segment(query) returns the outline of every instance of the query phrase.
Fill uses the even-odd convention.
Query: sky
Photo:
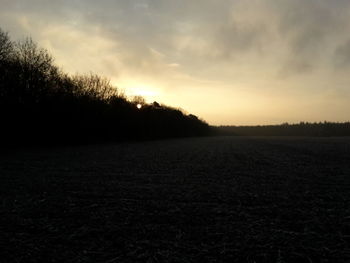
[[[350,0],[98,0],[0,0],[0,27],[16,41],[29,36],[53,55],[56,64],[71,74],[93,72],[109,78],[114,86],[129,96],[142,95],[149,102],[155,101],[179,108],[196,115],[213,125],[246,125],[330,121],[350,121]]]

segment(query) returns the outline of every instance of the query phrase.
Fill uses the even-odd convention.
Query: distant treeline
[[[109,140],[146,139],[173,137],[207,135],[210,129],[209,125],[192,114],[186,114],[182,110],[162,105],[156,102],[148,104],[140,97],[129,99],[110,84],[109,80],[94,74],[72,76],[65,73],[55,65],[52,56],[29,38],[14,43],[5,32],[0,29],[0,121],[1,131],[0,144],[36,144],[47,143],[51,144],[97,142]]]
[[[216,133],[220,135],[252,136],[350,136],[350,122],[340,123],[327,122],[311,123],[305,122],[301,122],[298,124],[290,124],[286,123],[279,125],[252,126],[221,126],[215,127]]]

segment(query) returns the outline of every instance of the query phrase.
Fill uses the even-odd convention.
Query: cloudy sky
[[[350,121],[350,0],[98,0],[0,0],[0,27],[9,33],[15,40],[30,36],[43,47],[49,50],[60,67],[71,74],[90,72],[98,73],[111,79],[112,83],[129,95],[142,95],[150,102],[156,101],[183,109],[201,117],[211,124],[268,124],[305,121]]]

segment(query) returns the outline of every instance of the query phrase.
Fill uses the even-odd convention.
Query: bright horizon
[[[328,121],[341,122],[350,120],[350,2],[343,0],[280,0],[255,0],[251,1],[239,0],[162,0],[109,1],[75,0],[46,1],[42,0],[23,1],[15,0],[0,0],[0,27],[9,33],[12,39],[17,40],[28,36],[51,53],[57,65],[70,74],[93,72],[110,79],[112,84],[129,96],[141,95],[150,103],[154,101],[183,109],[198,116],[213,125],[253,125]]]

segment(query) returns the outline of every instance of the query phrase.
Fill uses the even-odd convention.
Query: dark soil
[[[146,142],[72,147],[49,149],[30,149],[8,152],[0,154],[0,262],[199,262],[350,262],[350,138],[263,138],[215,137],[211,138],[195,138]]]

